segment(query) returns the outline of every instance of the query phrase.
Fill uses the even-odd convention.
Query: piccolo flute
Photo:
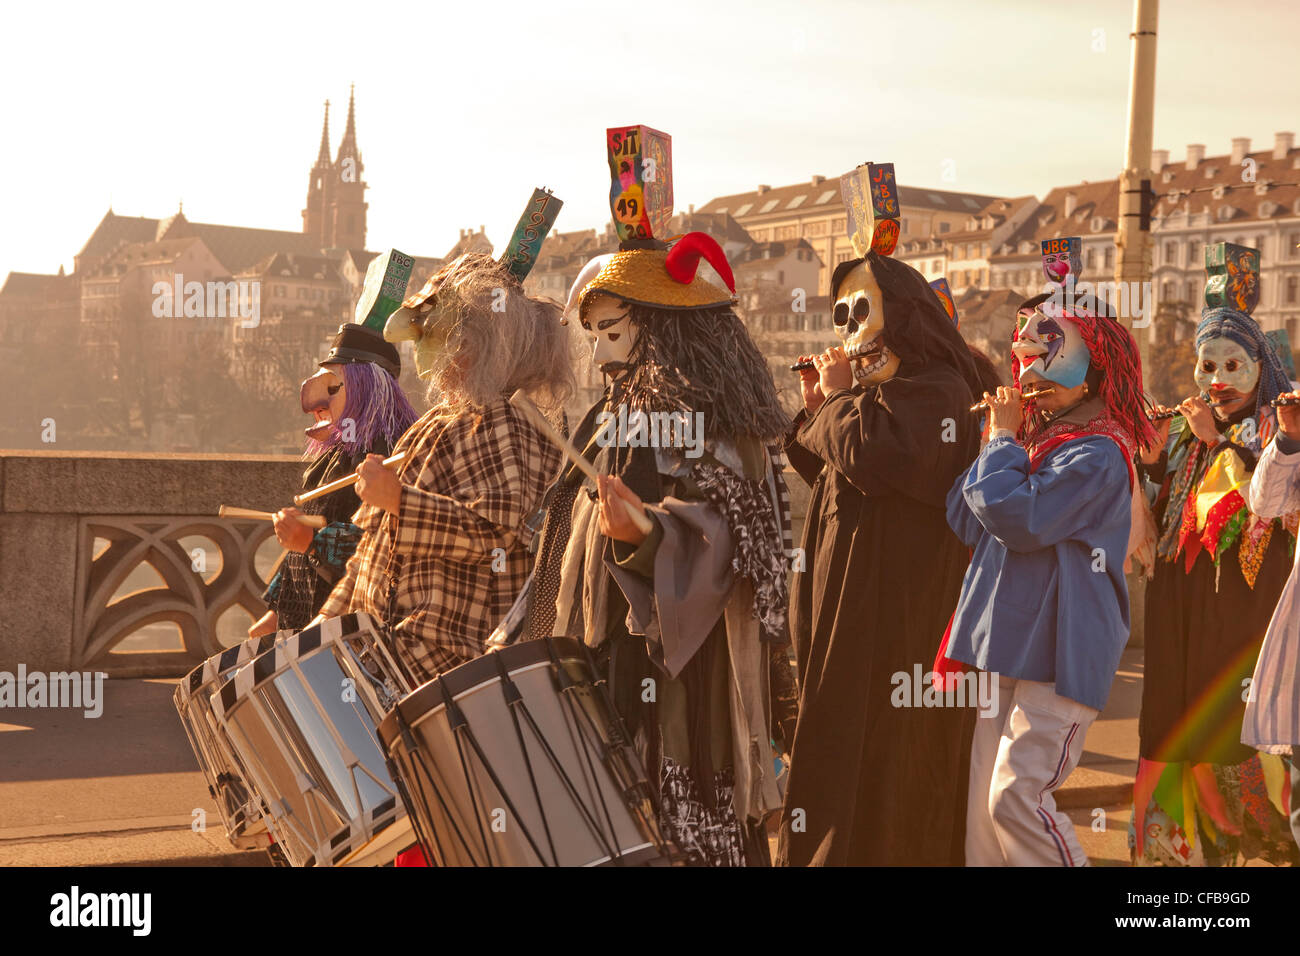
[[[883,348],[877,347],[870,349],[855,348],[846,350],[846,357],[851,360],[858,359],[873,361],[882,353]],[[797,362],[789,366],[790,371],[795,372],[815,368],[813,360]]]
[[[1275,408],[1279,407],[1300,405],[1300,397],[1292,396],[1281,396],[1271,401],[1270,405]]]
[[[1043,395],[1054,391],[1054,386],[1050,384],[1044,383],[1027,387],[1022,393],[1022,398],[1028,399]],[[971,413],[987,410],[989,406],[988,400],[983,400],[969,407]]]
[[[1154,412],[1148,415],[1150,421],[1156,422],[1174,418],[1182,415],[1183,413],[1174,408],[1161,412]],[[1213,401],[1208,393],[1204,392],[1197,396],[1212,406],[1220,405],[1225,403]]]

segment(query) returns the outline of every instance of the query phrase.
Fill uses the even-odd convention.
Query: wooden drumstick
[[[306,502],[322,497],[355,484],[359,479],[359,475],[354,473],[299,495],[294,496],[294,505],[301,505]],[[386,458],[382,463],[385,468],[391,468],[403,462],[407,456],[406,451]]]
[[[569,460],[595,483],[599,474],[592,465],[555,427],[541,412],[524,391],[520,389],[515,392],[508,401],[517,408],[563,452]],[[629,517],[641,532],[648,535],[653,529],[653,524],[644,510],[639,510],[624,498],[618,498],[626,510]]]
[[[221,505],[219,509],[219,517],[232,518],[239,518],[270,521],[274,519],[274,513],[231,506]],[[328,522],[323,515],[298,515],[295,519],[309,527],[316,528],[324,528]]]

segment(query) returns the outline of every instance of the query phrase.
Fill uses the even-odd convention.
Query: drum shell
[[[213,708],[234,752],[247,768],[248,778],[265,802],[266,823],[292,866],[343,865],[360,860],[370,866],[393,861],[362,850],[405,815],[377,742],[374,715],[384,709],[373,678],[359,662],[356,647],[372,647],[377,638],[367,618],[350,615],[281,639],[273,648],[240,668],[213,699]],[[414,839],[394,849],[393,857]]]
[[[177,686],[173,696],[173,701],[222,820],[227,838],[237,847],[260,847],[266,844],[266,827],[261,815],[258,796],[249,789],[244,772],[232,750],[212,710],[210,697],[237,668],[272,646],[273,636],[248,639],[214,656],[188,674]]]
[[[432,863],[451,866],[654,864],[667,862],[639,761],[618,738],[613,712],[603,691],[594,685],[589,659],[576,641],[560,638],[516,644],[459,666],[412,692],[379,726],[380,739],[405,789],[405,797]],[[520,697],[514,708],[506,702],[511,684]],[[463,717],[464,729],[453,733],[453,725]],[[568,688],[561,691],[561,668]]]

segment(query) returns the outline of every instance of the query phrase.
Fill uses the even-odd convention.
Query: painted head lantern
[[[604,374],[617,381],[629,375],[639,331],[632,309],[634,305],[655,310],[705,310],[733,304],[735,279],[721,247],[704,232],[683,234],[670,245],[659,237],[666,233],[673,209],[671,136],[648,127],[638,125],[606,129],[607,157],[612,180],[610,201],[615,227],[620,239],[620,251],[595,258],[584,267],[570,291],[566,317],[576,312],[583,327],[593,338],[593,364]],[[708,262],[726,284],[725,290],[697,273],[701,258]]]

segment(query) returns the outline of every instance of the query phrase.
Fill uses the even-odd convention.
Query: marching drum
[[[371,866],[387,864],[416,841],[376,738],[376,722],[409,688],[410,683],[366,614],[355,614],[325,621],[298,633],[278,636],[272,646],[240,667],[211,698],[213,712],[252,789],[261,796],[267,826],[290,864],[297,866]]]
[[[176,687],[173,700],[223,823],[226,835],[233,845],[242,849],[266,847],[267,838],[258,798],[249,789],[244,774],[223,737],[211,708],[211,696],[235,669],[271,647],[275,636],[248,639],[210,658],[190,672]]]
[[[667,865],[678,856],[660,833],[646,776],[596,675],[586,646],[568,638],[548,638],[508,646],[449,670],[404,698],[379,726],[379,736],[391,761],[426,858],[438,866],[591,865]]]

